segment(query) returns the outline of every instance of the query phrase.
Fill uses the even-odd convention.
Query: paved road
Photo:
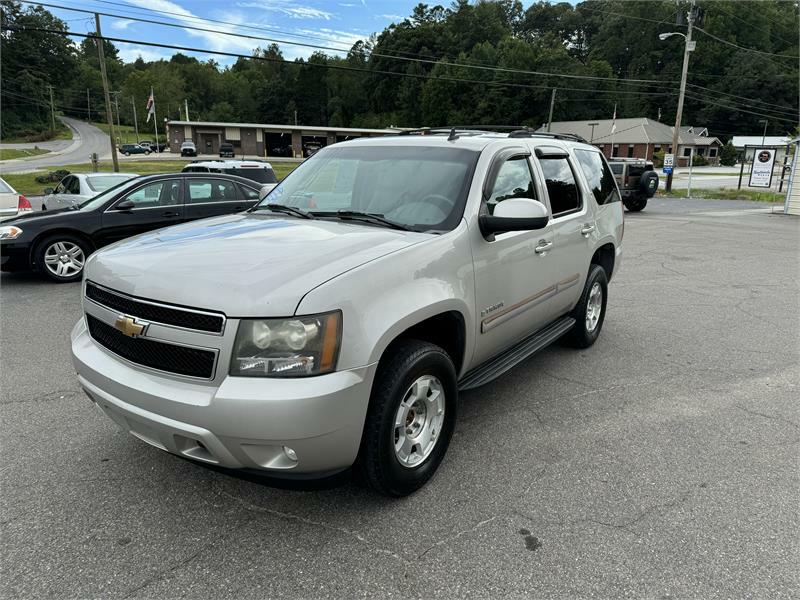
[[[91,154],[96,152],[101,160],[110,159],[110,145],[108,136],[95,126],[83,121],[66,117],[61,118],[74,132],[73,140],[65,149],[61,149],[60,153],[52,153],[35,158],[23,160],[12,160],[0,162],[0,172],[8,173],[23,172],[43,168],[49,168],[63,165],[89,162]]]
[[[800,441],[798,298],[799,219],[765,213],[763,205],[734,202],[654,200],[643,213],[626,216],[624,267],[612,283],[609,315],[598,344],[583,352],[555,346],[512,371],[500,381],[463,396],[460,420],[446,461],[427,487],[406,500],[386,500],[349,483],[317,491],[284,489],[205,469],[161,452],[122,433],[94,409],[78,388],[67,356],[69,329],[79,317],[79,285],[55,286],[28,276],[2,276],[2,394],[3,502],[0,507],[3,547],[0,581],[4,597],[215,598],[411,597],[790,598],[800,589],[799,445]]]

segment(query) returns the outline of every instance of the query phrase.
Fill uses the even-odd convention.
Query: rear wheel
[[[648,201],[646,197],[637,196],[628,199],[624,201],[624,205],[627,210],[631,212],[638,212],[642,210],[646,207]]]
[[[50,237],[43,241],[37,248],[35,258],[37,268],[46,276],[53,281],[60,283],[66,283],[80,280],[82,275],[85,262],[91,251],[87,242],[75,236],[64,234]]]
[[[128,157],[132,154],[128,151],[124,152],[124,154],[127,158]]]
[[[449,356],[442,348],[423,341],[406,340],[387,350],[392,356],[378,368],[364,429],[358,463],[358,468],[364,480],[376,491],[391,496],[404,496],[417,490],[431,478],[445,455],[455,425],[457,408],[457,389],[455,368]]]
[[[595,342],[599,335],[604,321],[607,298],[607,276],[605,270],[598,265],[592,263],[580,300],[570,315],[577,321],[564,338],[567,343],[577,348],[587,348]]]

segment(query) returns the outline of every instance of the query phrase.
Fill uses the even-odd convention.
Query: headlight
[[[0,228],[0,239],[15,239],[20,236],[24,231],[18,227],[14,226],[4,226]]]
[[[341,311],[326,314],[282,319],[242,319],[238,328],[230,368],[230,375],[254,377],[299,377],[323,374],[335,370],[341,339]]]

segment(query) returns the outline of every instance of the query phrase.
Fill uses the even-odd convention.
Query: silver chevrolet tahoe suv
[[[296,478],[322,477],[353,467],[363,480],[382,493],[398,496],[414,492],[432,476],[444,457],[455,426],[459,392],[484,385],[560,337],[582,349],[594,344],[605,319],[608,283],[620,266],[624,216],[617,186],[606,161],[596,148],[566,136],[536,134],[526,129],[506,133],[454,130],[348,141],[325,148],[296,169],[260,203],[247,212],[183,224],[127,239],[93,254],[87,261],[82,291],[84,314],[72,332],[72,355],[80,383],[94,403],[125,430],[155,447],[202,463]]]

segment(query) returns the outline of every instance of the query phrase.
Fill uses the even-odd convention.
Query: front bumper
[[[5,241],[0,244],[0,270],[5,271],[24,271],[31,270],[30,254],[31,248],[29,242]]]
[[[188,381],[139,368],[112,354],[90,338],[83,317],[72,331],[72,355],[79,381],[89,397],[104,413],[132,435],[163,450],[203,462],[235,469],[262,469],[274,475],[307,474],[326,475],[351,466],[357,455],[376,365],[309,378],[284,379],[224,377],[220,383]]]

